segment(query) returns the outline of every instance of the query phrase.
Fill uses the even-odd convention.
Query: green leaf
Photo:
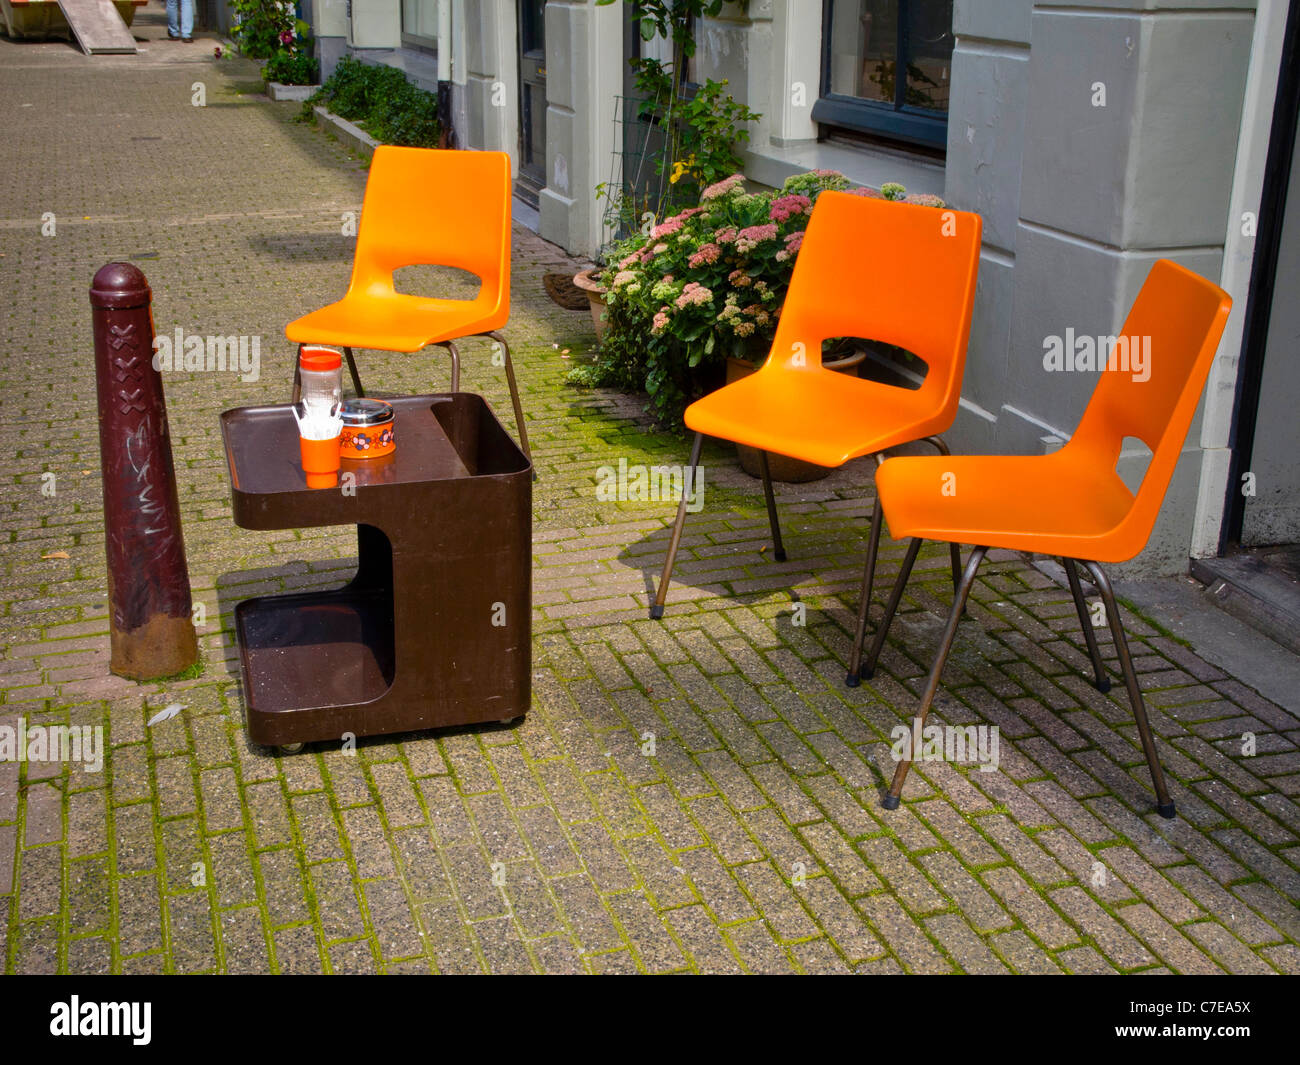
[[[656,34],[656,27],[655,22],[652,18],[644,17],[640,23],[640,33],[643,40],[648,41],[652,40]]]

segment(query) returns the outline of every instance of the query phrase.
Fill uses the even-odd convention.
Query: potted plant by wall
[[[271,56],[263,67],[262,76],[267,86],[268,93],[275,101],[305,101],[319,89],[319,62],[309,53],[310,41],[294,41],[290,47],[277,52]]]
[[[596,276],[602,272],[603,267],[595,267],[575,274],[573,283],[587,295],[598,345],[602,342],[606,329],[605,313],[606,303],[605,297],[606,289]]]
[[[250,58],[267,60],[261,73],[269,94],[275,100],[304,100],[311,94],[319,80],[319,64],[313,56],[308,24],[295,16],[293,4],[272,0],[230,0],[235,22],[230,33],[240,54]]]
[[[644,132],[644,153],[636,162],[649,164],[648,171],[639,164],[631,173],[625,152],[623,184],[602,183],[596,187],[597,198],[605,202],[604,224],[620,238],[639,229],[646,235],[658,220],[697,202],[701,189],[740,168],[739,146],[749,138],[744,124],[759,120],[762,116],[734,100],[727,91],[727,81],[707,79],[688,96],[685,92],[686,61],[695,54],[695,20],[720,14],[724,0],[642,0],[637,6],[640,36],[648,42],[660,36],[671,45],[671,61],[642,56],[629,61],[635,73],[636,99],[634,117]],[[577,273],[573,282],[588,294],[598,342],[604,341],[606,321],[606,287],[600,282],[601,267]],[[596,0],[598,6],[610,5],[615,0]]]
[[[808,219],[820,194],[829,189],[940,206],[938,197],[908,196],[901,185],[888,184],[882,190],[850,189],[848,180],[837,171],[821,170],[793,176],[778,190],[749,194],[738,172],[704,189],[697,204],[616,245],[609,265],[596,278],[606,288],[608,327],[596,363],[575,368],[569,375],[572,382],[647,391],[652,412],[664,425],[679,426],[684,408],[694,399],[738,375],[754,371],[768,353]],[[842,372],[855,372],[861,353],[841,347],[827,352]],[[824,467],[783,469],[784,479],[803,480],[829,473]]]

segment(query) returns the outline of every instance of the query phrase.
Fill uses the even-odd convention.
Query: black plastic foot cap
[[[1109,692],[1111,688],[1111,682],[1109,678],[1102,678],[1102,679],[1094,684],[1094,685],[1098,691],[1104,694]]]
[[[881,806],[887,810],[895,810],[900,806],[901,798],[902,797],[887,793],[881,800]]]
[[[649,612],[650,619],[655,620],[662,619],[664,612],[664,606],[655,604],[651,606]]]
[[[1166,804],[1157,804],[1156,810],[1159,815],[1166,819],[1175,819],[1176,815],[1175,803],[1172,801]]]
[[[773,556],[776,562],[783,562],[787,560],[787,556],[785,550],[775,550]]]
[[[863,680],[870,680],[874,675],[874,668],[864,665],[859,668],[859,677]]]
[[[845,680],[846,685],[850,688],[857,688],[860,684],[860,680],[856,672],[852,671],[847,673]]]

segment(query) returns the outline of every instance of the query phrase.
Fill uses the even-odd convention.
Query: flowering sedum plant
[[[677,425],[688,402],[717,383],[725,356],[756,359],[767,354],[815,199],[825,190],[846,190],[854,194],[943,206],[933,195],[908,197],[901,185],[886,185],[884,190],[853,189],[838,171],[818,170],[790,177],[779,190],[755,194],[746,192],[742,174],[735,174],[703,189],[699,203],[616,245],[600,278],[606,288],[608,327],[598,363],[573,375],[577,382],[647,390],[654,414],[666,424]]]

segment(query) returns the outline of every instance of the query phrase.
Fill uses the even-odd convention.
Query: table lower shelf
[[[267,743],[288,742],[272,737],[262,741],[257,734],[265,731],[267,718],[298,711],[351,709],[378,700],[389,691],[395,673],[393,602],[391,593],[372,589],[358,590],[345,587],[336,591],[254,598],[240,603],[236,610],[236,626],[241,654],[246,702],[253,739]]]

